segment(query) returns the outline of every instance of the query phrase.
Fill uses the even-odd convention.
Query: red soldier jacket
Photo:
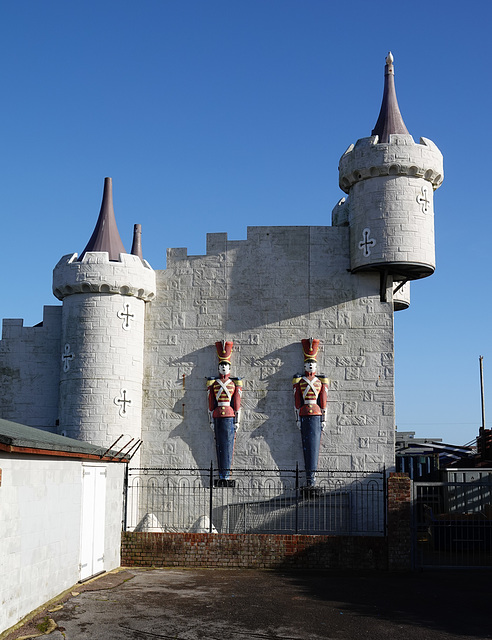
[[[213,412],[212,414],[213,418],[219,418],[234,417],[240,408],[242,388],[242,380],[238,378],[233,378],[229,377],[210,378],[207,382],[208,398],[209,411]]]
[[[293,378],[294,398],[296,408],[299,412],[299,416],[322,415],[327,405],[328,380],[323,374],[318,375],[305,373],[304,376],[298,375]]]

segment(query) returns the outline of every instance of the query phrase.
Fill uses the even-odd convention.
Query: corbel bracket
[[[386,269],[380,272],[380,301],[383,302],[387,302],[387,285],[388,281],[389,273],[387,269]]]
[[[397,287],[393,290],[393,296],[408,282],[408,278],[399,283]]]

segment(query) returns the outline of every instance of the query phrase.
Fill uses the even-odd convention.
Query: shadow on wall
[[[236,436],[234,468],[295,468],[297,461],[303,469],[303,456],[300,432],[297,428],[294,411],[292,377],[303,370],[303,355],[300,343],[294,343],[267,354],[264,358],[241,352],[241,363],[236,367],[233,359],[239,360],[238,354],[233,354],[232,375],[241,377],[241,369],[257,372],[256,380],[243,379],[242,416],[241,426]],[[177,358],[176,363],[185,363],[190,372],[183,381],[176,379],[176,386],[182,384],[182,389],[175,389],[172,409],[179,423],[169,432],[169,438],[180,438],[186,445],[198,468],[207,469],[211,462],[216,463],[214,432],[208,424],[206,379],[217,375],[217,358],[214,344]],[[210,362],[209,375],[205,375],[204,362]]]
[[[190,352],[175,360],[176,364],[189,371],[188,375],[182,374],[181,380],[177,379],[177,385],[181,384],[181,389],[177,391],[173,411],[181,421],[169,432],[169,438],[179,438],[184,442],[195,462],[196,468],[207,469],[212,461],[216,461],[214,433],[209,425],[206,381],[208,377],[218,376],[215,344]],[[210,367],[204,367],[204,362],[210,362]]]
[[[243,379],[244,389],[242,400],[242,421],[236,437],[234,467],[246,468],[259,467],[267,468],[282,467],[295,468],[296,461],[303,462],[300,434],[295,423],[292,387],[292,376],[302,368],[303,359],[301,345],[293,344],[277,350],[264,358],[246,355],[241,364],[235,367],[235,361],[239,360],[238,354],[233,354],[232,376],[241,377],[241,368],[249,371],[249,366],[258,373],[258,380]],[[192,352],[176,360],[177,364],[185,362],[190,374],[184,377],[184,381],[176,380],[176,386],[182,385],[174,391],[172,411],[179,422],[169,433],[169,438],[180,438],[186,445],[198,468],[208,469],[211,462],[216,463],[214,431],[209,427],[206,382],[208,377],[218,376],[217,367],[218,361],[214,344]],[[300,360],[298,368],[289,363]],[[205,362],[210,364],[205,368]]]
[[[214,434],[208,423],[206,379],[217,375],[217,358],[213,342],[225,338],[234,340],[231,375],[244,378],[242,425],[236,437],[234,467],[243,468],[293,467],[297,461],[303,462],[301,440],[294,416],[292,390],[292,377],[303,370],[301,339],[313,335],[323,340],[319,360],[319,372],[332,376],[326,361],[350,350],[351,342],[342,343],[343,333],[354,328],[354,340],[367,328],[364,323],[374,310],[378,312],[379,276],[371,273],[352,275],[349,271],[349,231],[347,227],[324,227],[249,227],[247,241],[228,241],[226,234],[210,234],[206,256],[186,256],[186,250],[174,250],[168,273],[161,271],[162,289],[166,293],[155,308],[157,339],[154,344],[176,369],[176,379],[169,388],[152,379],[149,387],[162,405],[162,421],[172,425],[166,444],[168,459],[180,460],[178,438],[183,442],[198,468],[207,468],[215,458]],[[209,345],[184,354],[188,334],[191,342],[209,340]],[[161,328],[165,335],[175,330],[179,336],[178,343],[158,342]],[[337,454],[334,445],[327,448],[329,434],[324,432],[323,455]],[[173,317],[173,301],[183,304],[179,320]],[[387,308],[377,315],[387,318]],[[377,333],[379,326],[370,327]]]
[[[296,424],[292,380],[293,376],[304,368],[301,343],[293,343],[266,354],[263,358],[245,355],[246,364],[258,372],[258,389],[252,391],[252,397],[245,400],[245,405],[248,401],[254,404],[249,416],[251,446],[253,455],[258,452],[259,457],[266,446],[271,457],[273,467],[295,469],[297,461],[303,469],[303,456],[300,432]]]
[[[249,227],[247,242],[224,242],[223,250],[234,248],[234,258],[229,274],[227,331],[233,334],[268,325],[278,325],[293,320],[295,328],[301,318],[311,313],[332,307],[368,294],[370,291],[356,292],[361,280],[349,274],[349,229],[345,227]]]

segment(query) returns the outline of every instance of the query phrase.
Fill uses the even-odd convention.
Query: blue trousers
[[[230,473],[232,466],[235,436],[234,417],[226,417],[224,418],[214,418],[214,427],[216,447],[217,460],[219,471],[219,479],[229,479]]]
[[[307,482],[307,486],[314,486],[315,482],[315,472],[317,471],[321,436],[321,416],[301,416],[301,433]]]

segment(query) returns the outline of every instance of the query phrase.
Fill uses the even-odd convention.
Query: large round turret
[[[144,338],[144,304],[155,296],[155,274],[148,263],[138,256],[125,253],[116,226],[112,203],[111,180],[106,178],[103,201],[95,233],[80,258],[75,254],[64,256],[54,269],[53,290],[56,297],[63,301],[59,431],[69,436],[103,446],[109,446],[122,434],[138,439],[141,433]]]
[[[393,276],[394,280],[413,280],[431,275],[435,268],[433,191],[441,185],[443,178],[443,163],[442,154],[434,143],[422,137],[418,145],[408,133],[400,114],[394,87],[393,57],[390,52],[386,60],[384,96],[380,115],[371,137],[360,139],[345,152],[339,163],[339,183],[342,190],[349,194],[348,209],[349,214],[351,267],[352,272],[364,270],[377,270]]]

